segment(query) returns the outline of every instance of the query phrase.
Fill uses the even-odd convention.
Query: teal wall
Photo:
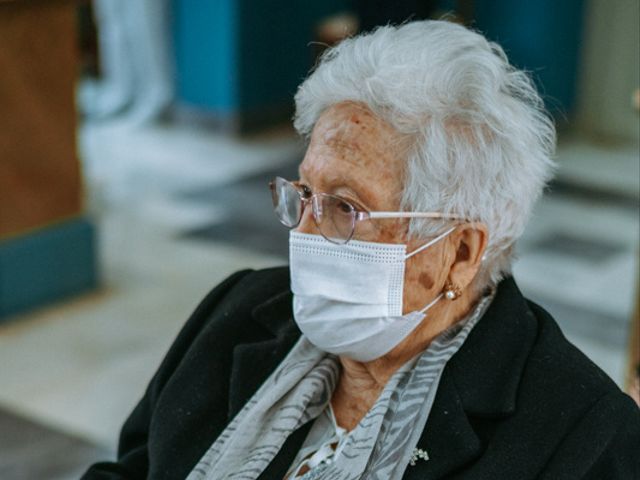
[[[234,111],[238,105],[238,6],[236,0],[174,0],[172,9],[174,48],[176,63],[177,96],[182,102],[225,113]]]
[[[15,238],[0,241],[0,322],[4,318],[94,288],[97,284],[96,247],[96,237],[93,225],[85,219],[79,218],[47,227]]]
[[[221,113],[249,112],[268,107],[291,104],[296,88],[308,72],[313,62],[314,47],[308,44],[314,39],[313,28],[321,18],[349,9],[350,0],[173,0],[173,13],[178,86],[177,95],[180,102]],[[568,113],[574,108],[584,11],[584,0],[539,0],[527,2],[508,0],[476,0],[474,4],[475,20],[474,26],[504,47],[512,63],[531,72],[538,83],[549,107],[553,110]],[[455,0],[441,0],[441,8],[455,9]]]
[[[348,0],[301,1],[281,0],[239,0],[240,9],[239,40],[240,63],[239,74],[239,108],[249,110],[256,107],[291,103],[297,87],[306,76],[314,61],[315,47],[309,44],[314,39],[314,28],[320,19],[345,10]]]
[[[510,0],[474,0],[475,27],[504,48],[511,62],[518,67],[530,71],[537,83],[549,109],[555,113],[568,114],[574,110],[576,99],[579,59],[580,60],[584,18],[584,0],[540,0],[523,2]]]
[[[313,40],[313,28],[318,20],[328,15],[344,10],[347,0],[299,0],[173,0],[173,23],[176,64],[178,101],[222,114],[237,111],[249,112],[267,107],[291,104],[294,91],[312,65],[314,48],[308,44]]]

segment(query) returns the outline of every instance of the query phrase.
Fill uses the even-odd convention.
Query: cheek
[[[368,225],[372,241],[380,243],[387,243],[394,244],[403,243],[406,238],[408,230],[408,222],[401,220],[395,220],[387,219],[383,220],[377,219],[361,222],[359,222]]]
[[[392,229],[380,229],[377,235],[377,241],[381,243],[398,243],[402,238],[397,232]]]
[[[405,274],[404,305],[409,312],[423,307],[427,300],[436,293],[434,290],[442,281],[443,263],[441,252],[434,247],[431,247],[425,251],[418,254],[407,261]],[[434,248],[433,252],[430,248]]]
[[[424,272],[419,275],[418,280],[418,281],[424,288],[428,290],[432,289],[434,285],[434,281],[432,277],[429,273],[425,272]]]
[[[420,261],[408,262],[406,266],[405,280],[406,288],[404,288],[410,292],[415,292],[421,295],[433,288],[436,282],[437,274],[437,268],[435,264],[429,262],[424,259],[420,259]]]
[[[373,219],[359,222],[356,223],[355,238],[359,240],[368,241],[379,243],[384,243],[395,244],[402,243],[406,236],[407,226],[393,220],[387,220]]]

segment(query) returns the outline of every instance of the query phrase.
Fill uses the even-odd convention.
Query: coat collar
[[[430,459],[407,467],[405,478],[441,478],[464,466],[482,453],[483,446],[473,427],[473,418],[496,420],[512,415],[516,408],[518,388],[525,364],[536,337],[536,321],[526,302],[512,278],[507,278],[499,284],[494,300],[483,317],[474,328],[459,351],[449,361],[443,373],[429,419],[417,446],[428,451]],[[292,318],[291,306],[292,300],[291,292],[287,290],[258,305],[252,312],[254,320],[271,334],[271,338],[259,342],[238,345],[234,351],[230,391],[229,420],[238,412],[257,388],[277,366],[298,339],[300,333]],[[283,471],[274,472],[282,478],[307,435],[299,434],[285,444],[274,461]],[[301,428],[300,432],[308,431],[308,425]]]
[[[237,345],[234,350],[230,384],[228,417],[229,421],[236,415],[257,389],[262,382],[274,371],[285,356],[299,338],[300,332],[293,319],[291,306],[292,302],[292,293],[287,289],[255,307],[252,311],[252,316],[255,322],[269,332],[270,338],[257,342]],[[312,424],[311,420],[290,435],[280,450],[265,471],[261,474],[260,479],[284,478],[286,473],[303,443]]]
[[[479,418],[485,421],[497,421],[515,413],[519,383],[528,357],[536,337],[536,321],[526,302],[512,278],[507,278],[499,284],[495,298],[485,314],[471,332],[462,347],[449,361],[443,373],[428,421],[417,446],[427,451],[430,458],[425,462],[419,460],[415,467],[407,467],[405,479],[443,478],[462,467],[481,455],[484,447],[473,427],[474,421]]]
[[[265,328],[275,337],[284,337],[294,335],[299,335],[300,331],[293,320],[292,307],[293,296],[290,290],[288,289],[276,295],[255,307],[252,311],[252,315],[254,320]]]
[[[537,321],[513,279],[509,277],[500,283],[493,301],[484,316],[473,329],[463,345],[447,366],[454,379],[465,411],[469,414],[482,417],[493,418],[508,416],[515,412],[519,385],[526,362],[537,335]]]
[[[228,418],[229,421],[236,415],[261,384],[278,365],[298,339],[300,332],[293,321],[291,308],[292,298],[291,292],[287,289],[255,307],[252,311],[252,316],[255,322],[266,330],[270,334],[263,340],[251,343],[240,344],[234,347],[230,383]]]

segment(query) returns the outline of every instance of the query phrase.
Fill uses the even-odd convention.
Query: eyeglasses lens
[[[300,220],[302,212],[302,204],[300,194],[293,184],[279,177],[271,183],[272,200],[276,214],[281,223],[290,228],[297,226]]]
[[[354,207],[340,198],[332,195],[320,194],[314,198],[314,207],[317,212],[316,221],[321,234],[330,241],[341,244],[349,241],[353,233],[356,213]]]
[[[354,207],[339,197],[326,194],[317,194],[312,197],[312,207],[316,224],[322,235],[331,242],[341,244],[347,243],[352,237],[355,226],[356,211]],[[281,223],[290,228],[295,228],[299,223],[302,217],[303,203],[299,190],[291,183],[278,176],[270,185],[274,209]]]

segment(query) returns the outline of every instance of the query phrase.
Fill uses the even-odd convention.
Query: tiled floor
[[[180,326],[205,292],[230,273],[241,268],[259,268],[286,262],[287,232],[277,224],[270,209],[266,181],[275,172],[292,177],[303,150],[299,142],[286,130],[243,141],[175,125],[129,133],[115,125],[85,128],[80,137],[89,189],[88,203],[99,227],[103,286],[93,294],[23,316],[0,326],[0,403],[8,410],[55,429],[54,435],[68,433],[106,449],[85,451],[70,470],[88,462],[88,457],[113,450],[119,426],[136,401]],[[628,321],[637,278],[638,216],[637,152],[627,148],[609,149],[573,139],[560,149],[560,181],[541,202],[520,245],[514,274],[525,293],[548,308],[561,324],[567,335],[617,381],[621,382]],[[14,436],[11,432],[24,429],[20,420],[0,411],[0,437]],[[22,440],[26,456],[38,461],[33,442]],[[3,475],[0,461],[0,478],[23,478]]]
[[[112,450],[97,447],[88,441],[66,434],[6,411],[0,409],[0,433],[12,433],[0,435],[0,478],[14,480],[32,480],[36,479],[59,480],[75,480],[83,473],[85,465],[96,458],[113,456]]]

